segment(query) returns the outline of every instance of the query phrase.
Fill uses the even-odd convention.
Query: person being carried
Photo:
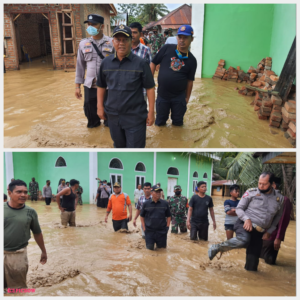
[[[43,266],[47,261],[47,254],[41,229],[39,224],[37,212],[32,208],[25,205],[28,195],[27,186],[25,182],[21,180],[13,180],[8,187],[8,193],[10,200],[4,204],[4,288],[19,289],[27,288],[27,284],[26,280],[29,264],[28,265],[27,250],[28,242],[31,238],[30,230],[32,232],[35,240],[42,252],[40,258],[40,262]]]
[[[204,181],[199,181],[197,184],[198,192],[192,196],[189,203],[189,207],[187,221],[187,227],[190,231],[190,239],[193,240],[201,239],[207,242],[208,238],[208,230],[209,226],[208,215],[208,210],[210,211],[210,215],[213,222],[213,229],[216,230],[216,224],[213,206],[213,201],[211,197],[205,194],[207,190],[207,183]]]
[[[224,223],[226,234],[227,240],[233,238],[234,230],[234,225],[235,223],[238,219],[236,212],[236,207],[238,206],[239,202],[238,198],[240,189],[238,185],[234,184],[230,186],[230,192],[231,198],[227,200],[225,200],[224,205],[224,209],[226,214],[225,219],[225,225]]]
[[[106,214],[105,221],[107,224],[109,213],[110,215],[111,210],[113,211],[112,215],[112,219],[114,231],[119,231],[117,230],[123,229],[128,230],[128,224],[132,219],[132,210],[131,201],[129,197],[126,193],[121,192],[121,187],[120,183],[116,182],[115,182],[113,186],[113,194],[110,196],[107,208],[107,212]],[[129,216],[127,216],[127,206],[129,211]]]
[[[69,226],[74,227],[76,226],[76,213],[75,213],[78,201],[77,190],[79,186],[79,181],[75,179],[71,179],[70,182],[70,187],[64,189],[56,195],[56,200],[59,208],[61,212],[61,224],[65,227]],[[60,197],[62,197],[62,202],[60,201]]]

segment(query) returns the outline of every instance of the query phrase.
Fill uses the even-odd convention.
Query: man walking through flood
[[[221,253],[235,249],[242,248],[247,248],[246,253],[246,258],[245,269],[249,271],[256,271],[259,263],[259,259],[263,243],[263,240],[268,240],[271,234],[276,228],[282,214],[284,197],[272,187],[274,176],[272,173],[265,172],[260,175],[257,188],[248,189],[242,197],[236,209],[236,213],[239,219],[236,222],[234,226],[234,230],[237,236],[222,243],[213,245],[209,248],[208,253],[209,259],[212,260],[220,251]]]
[[[171,218],[171,214],[169,206],[167,201],[160,199],[162,189],[154,185],[152,188],[152,201],[148,201],[144,202],[140,215],[143,228],[145,235],[146,248],[150,250],[154,250],[155,244],[157,248],[167,248],[167,236],[170,224]]]
[[[140,198],[140,197],[144,195],[144,190],[143,192],[142,186],[140,183],[137,188],[134,191],[134,195],[135,209],[137,206],[138,202]]]
[[[292,208],[292,204],[289,198],[285,196],[284,198],[282,215],[276,228],[271,234],[270,238],[267,240],[263,240],[263,244],[260,257],[264,259],[266,263],[272,265],[276,264],[277,256],[281,246],[281,242],[284,241],[285,233],[290,221]],[[280,183],[281,179],[275,176],[272,186],[278,193],[280,193],[279,188]]]
[[[70,183],[70,187],[64,189],[56,195],[56,200],[59,208],[61,212],[61,224],[65,227],[69,226],[74,227],[76,226],[76,209],[78,201],[77,192],[77,190],[79,186],[79,181],[71,178]],[[62,197],[62,203],[60,198],[60,197]]]
[[[82,199],[83,189],[79,184],[78,190],[77,188],[78,203],[79,205],[83,205]]]
[[[8,202],[4,203],[4,289],[18,289],[27,288],[26,278],[28,271],[28,267],[27,248],[28,242],[31,238],[30,231],[32,231],[35,240],[42,252],[40,259],[40,263],[44,265],[47,261],[47,255],[42,232],[39,224],[37,212],[32,208],[25,205],[27,198],[27,186],[25,182],[21,180],[14,180],[9,185],[8,193],[10,198]]]
[[[153,77],[156,69],[156,66],[160,64],[160,69],[158,77],[158,87],[156,103],[156,118],[155,125],[160,126],[166,125],[171,110],[172,125],[179,126],[183,125],[183,120],[191,94],[197,66],[197,60],[189,50],[189,48],[193,40],[193,28],[188,25],[179,26],[177,39],[178,41],[178,45],[170,44],[164,45],[153,59],[150,65]]]
[[[52,200],[52,189],[50,185],[51,183],[49,179],[48,181],[47,179],[46,184],[43,188],[42,195],[45,200],[46,205],[50,205]]]
[[[107,212],[106,215],[105,220],[106,224],[110,213],[112,209],[112,219],[114,231],[119,231],[117,230],[123,229],[128,230],[128,224],[132,219],[132,210],[131,201],[129,197],[126,193],[122,192],[121,191],[121,187],[120,183],[116,182],[115,182],[113,186],[113,194],[110,196],[107,208]],[[127,206],[129,211],[129,216],[127,216]]]
[[[174,194],[168,201],[169,204],[172,217],[171,222],[171,233],[178,233],[178,227],[180,228],[180,232],[183,233],[187,232],[187,229],[186,224],[188,207],[189,207],[187,198],[181,194],[182,190],[180,185],[176,185],[174,188]]]
[[[83,39],[79,44],[78,48],[76,72],[75,85],[75,95],[77,99],[82,99],[82,95],[80,85],[84,84],[84,112],[88,121],[87,128],[93,128],[101,125],[100,119],[97,113],[97,89],[96,82],[100,66],[104,58],[115,52],[112,43],[112,38],[108,37],[103,34],[104,26],[104,19],[102,16],[95,14],[89,14],[87,20],[83,22],[88,24],[87,31],[90,37]]]
[[[190,231],[190,239],[193,240],[201,239],[207,242],[208,238],[208,230],[209,226],[208,215],[208,210],[210,211],[210,215],[213,222],[213,229],[216,230],[216,225],[214,211],[213,206],[213,201],[211,197],[205,194],[207,190],[207,183],[204,181],[199,181],[197,184],[198,191],[191,198],[189,203],[189,207],[187,221],[187,226]]]
[[[31,182],[29,184],[29,191],[31,198],[32,203],[34,199],[36,201],[37,201],[39,192],[39,186],[38,182],[36,182],[34,177],[33,177]]]
[[[144,148],[146,143],[146,126],[152,126],[154,122],[154,110],[155,94],[154,90],[155,84],[149,65],[145,60],[131,52],[132,40],[131,28],[121,25],[115,28],[113,32],[113,44],[116,51],[115,55],[110,56],[104,59],[100,67],[99,75],[97,80],[98,92],[98,114],[101,119],[108,119],[108,124],[113,142],[115,148]],[[149,113],[147,110],[147,105],[143,95],[143,89],[145,87],[149,104]],[[105,94],[108,93],[107,98],[104,105]]]

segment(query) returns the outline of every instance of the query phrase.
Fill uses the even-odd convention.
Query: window
[[[177,168],[172,167],[171,166],[168,170],[167,174],[170,175],[179,175],[179,172]]]
[[[113,190],[113,186],[115,182],[121,183],[120,184],[122,189],[122,174],[110,174],[110,180],[112,188]]]
[[[138,163],[137,164],[135,170],[135,171],[142,172],[146,172],[146,169],[144,164],[140,162]]]
[[[221,187],[217,187],[217,192],[220,192],[221,191]]]
[[[59,41],[60,51],[61,55],[74,55],[75,53],[75,43],[74,34],[73,21],[73,17],[72,12],[68,12],[64,11],[62,12],[57,12],[57,23],[59,34]]]
[[[203,178],[207,178],[207,173],[204,173]]]
[[[136,187],[134,188],[138,188],[139,183],[142,187],[142,189],[145,182],[145,176],[136,176]]]
[[[123,167],[122,163],[119,159],[115,158],[111,160],[109,166],[109,168],[114,169],[123,169]]]
[[[67,166],[66,163],[65,159],[63,157],[59,157],[56,162],[55,165],[55,167],[66,167]]]
[[[198,178],[198,172],[195,171],[193,174],[194,179],[195,178]]]
[[[197,180],[193,180],[193,191],[194,193],[197,186]]]

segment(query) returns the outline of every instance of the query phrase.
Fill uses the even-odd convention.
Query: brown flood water
[[[133,226],[132,222],[129,223],[129,233],[114,233],[110,216],[108,223],[104,224],[105,209],[98,208],[94,205],[77,206],[77,225],[82,227],[60,228],[60,215],[56,203],[46,206],[43,202],[33,203],[28,200],[28,205],[36,209],[43,232],[49,261],[43,266],[38,263],[40,256],[40,250],[32,238],[29,243],[28,250],[29,262],[28,287],[37,289],[33,296],[296,296],[296,222],[291,221],[287,230],[285,240],[279,253],[276,266],[268,266],[261,259],[258,272],[248,272],[244,270],[245,256],[245,250],[241,249],[224,254],[220,260],[215,259],[210,263],[207,254],[208,247],[212,244],[225,240],[223,203],[226,198],[214,197],[217,226],[216,232],[209,226],[209,242],[191,242],[187,233],[175,235],[169,232],[167,249],[161,249],[153,251],[145,249],[145,243],[140,234]],[[138,219],[138,228],[140,228],[140,219]]]
[[[93,129],[86,128],[87,123],[83,110],[83,100],[77,100],[74,95],[75,86],[74,82],[75,72],[53,71],[51,58],[47,57],[47,63],[43,64],[39,60],[21,65],[21,71],[10,71],[4,75],[4,146],[12,148],[59,147],[87,147],[110,148],[114,146],[110,136],[109,129],[103,126]],[[191,98],[185,118],[183,127],[173,127],[170,120],[166,127],[150,126],[147,130],[146,148],[190,148],[194,147],[209,148],[278,148],[291,147],[279,129],[270,129],[267,121],[259,120],[256,113],[250,104],[255,97],[240,96],[234,88],[243,86],[237,83],[208,79],[196,79]]]

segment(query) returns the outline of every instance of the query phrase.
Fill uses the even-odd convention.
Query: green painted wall
[[[212,77],[216,70],[219,59],[224,59],[226,64],[225,68],[240,66],[242,70],[247,71],[252,64],[255,68],[261,59],[269,55],[272,29],[273,23],[273,18],[274,4],[205,4],[204,32],[203,41],[203,60],[202,77]]]
[[[110,174],[122,174],[123,176],[122,191],[128,194],[132,202],[134,202],[134,198],[133,195],[135,187],[136,179],[137,175],[145,176],[145,182],[150,182],[152,185],[153,179],[153,160],[154,154],[151,152],[134,153],[122,152],[99,152],[98,155],[98,177],[102,180],[107,179],[105,180],[110,181]],[[121,160],[124,170],[114,169],[109,169],[109,164],[112,158],[117,158]],[[146,168],[146,172],[136,172],[135,167],[138,162],[143,162]]]
[[[273,59],[272,64],[272,69],[276,74],[280,75],[282,69],[291,46],[296,35],[296,4],[275,4],[274,7],[273,30],[272,31],[270,52],[270,56]]]
[[[37,152],[13,152],[13,158],[14,174],[14,178],[22,180],[26,182],[26,183],[28,187],[32,177],[35,177],[37,182],[39,179],[38,180],[37,165]],[[23,167],[18,167],[21,166]]]
[[[41,189],[46,184],[46,180],[50,179],[52,188],[52,193],[56,195],[59,179],[64,178],[68,181],[72,179],[76,179],[79,180],[84,192],[83,191],[82,197],[83,203],[89,203],[89,152],[40,152],[37,157],[37,167],[38,181]],[[60,155],[66,160],[67,167],[55,167],[56,160]]]

